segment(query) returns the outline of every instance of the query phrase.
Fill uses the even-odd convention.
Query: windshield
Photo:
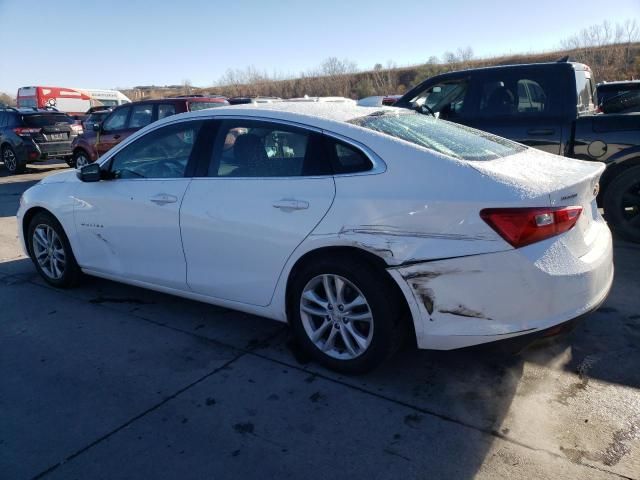
[[[472,161],[487,160],[503,157],[524,151],[526,147],[500,137],[459,125],[416,113],[372,115],[353,119],[349,123],[380,132],[455,158]]]
[[[51,126],[60,123],[73,123],[73,120],[69,116],[62,114],[42,114],[38,115],[24,115],[23,120],[26,126],[31,127],[40,127]]]

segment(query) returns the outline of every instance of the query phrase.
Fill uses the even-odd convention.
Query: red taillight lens
[[[522,247],[560,234],[569,230],[576,224],[582,211],[582,207],[578,206],[547,208],[495,208],[483,209],[480,213],[481,218],[509,243],[516,248]]]
[[[19,128],[14,128],[13,130],[17,135],[22,136],[26,136],[26,137],[30,136],[35,133],[39,133],[40,129],[38,128],[29,128],[17,127]]]

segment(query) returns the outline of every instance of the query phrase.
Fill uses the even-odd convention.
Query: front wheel
[[[35,215],[29,225],[27,238],[32,259],[37,270],[47,283],[60,288],[67,288],[76,284],[81,274],[80,268],[77,264],[67,237],[60,223],[49,213],[43,212]]]
[[[306,266],[293,278],[289,309],[291,326],[297,341],[306,352],[325,367],[341,372],[355,374],[371,370],[394,353],[400,344],[399,311],[400,304],[390,279],[384,278],[385,272],[380,272],[366,263],[343,260],[323,260]]]
[[[70,166],[80,169],[91,162],[88,154],[82,150],[78,150],[78,151],[74,153],[72,161],[70,164]]]
[[[604,200],[603,204],[607,221],[614,232],[624,238],[631,241],[640,243],[640,166],[636,166],[625,170],[620,174],[608,185],[604,196]]]

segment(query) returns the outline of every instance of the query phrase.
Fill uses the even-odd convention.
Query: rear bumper
[[[64,157],[68,157],[72,156],[72,149],[70,140],[65,142],[58,142],[36,143],[36,147],[40,153],[40,159],[55,158]]]
[[[613,281],[612,239],[609,230],[603,222],[589,252],[576,258],[561,237],[515,250],[421,263],[388,270],[403,291],[411,307],[419,348],[446,350],[465,347],[543,331],[577,318],[595,309],[606,299]]]

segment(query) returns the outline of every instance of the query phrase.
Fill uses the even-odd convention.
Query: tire
[[[12,147],[6,144],[1,150],[2,158],[6,170],[11,174],[16,174],[23,173],[25,170],[26,164],[20,162],[14,151]]]
[[[75,168],[80,168],[91,163],[89,155],[83,150],[77,150],[73,155],[71,162],[70,161],[69,165]]]
[[[336,371],[349,374],[360,374],[371,370],[390,357],[400,346],[402,337],[400,300],[391,279],[384,276],[386,272],[381,272],[362,260],[341,256],[336,258],[316,261],[302,267],[292,279],[288,304],[289,319],[294,337],[301,349],[323,366]],[[332,288],[337,306],[327,301],[326,288]],[[348,304],[356,305],[360,302],[359,298],[364,299],[366,306],[361,305],[348,309]],[[340,286],[343,296],[342,303],[336,294]],[[315,342],[311,337],[315,331],[319,336]],[[348,316],[358,316],[358,321]],[[368,316],[370,321],[363,320]]]
[[[81,276],[81,272],[73,254],[69,241],[60,223],[50,214],[46,212],[42,212],[35,215],[29,225],[26,241],[34,264],[39,273],[48,284],[60,288],[69,288],[76,285]]]
[[[616,176],[607,187],[603,201],[605,216],[610,227],[617,235],[630,241],[640,243],[640,165],[627,169]]]

